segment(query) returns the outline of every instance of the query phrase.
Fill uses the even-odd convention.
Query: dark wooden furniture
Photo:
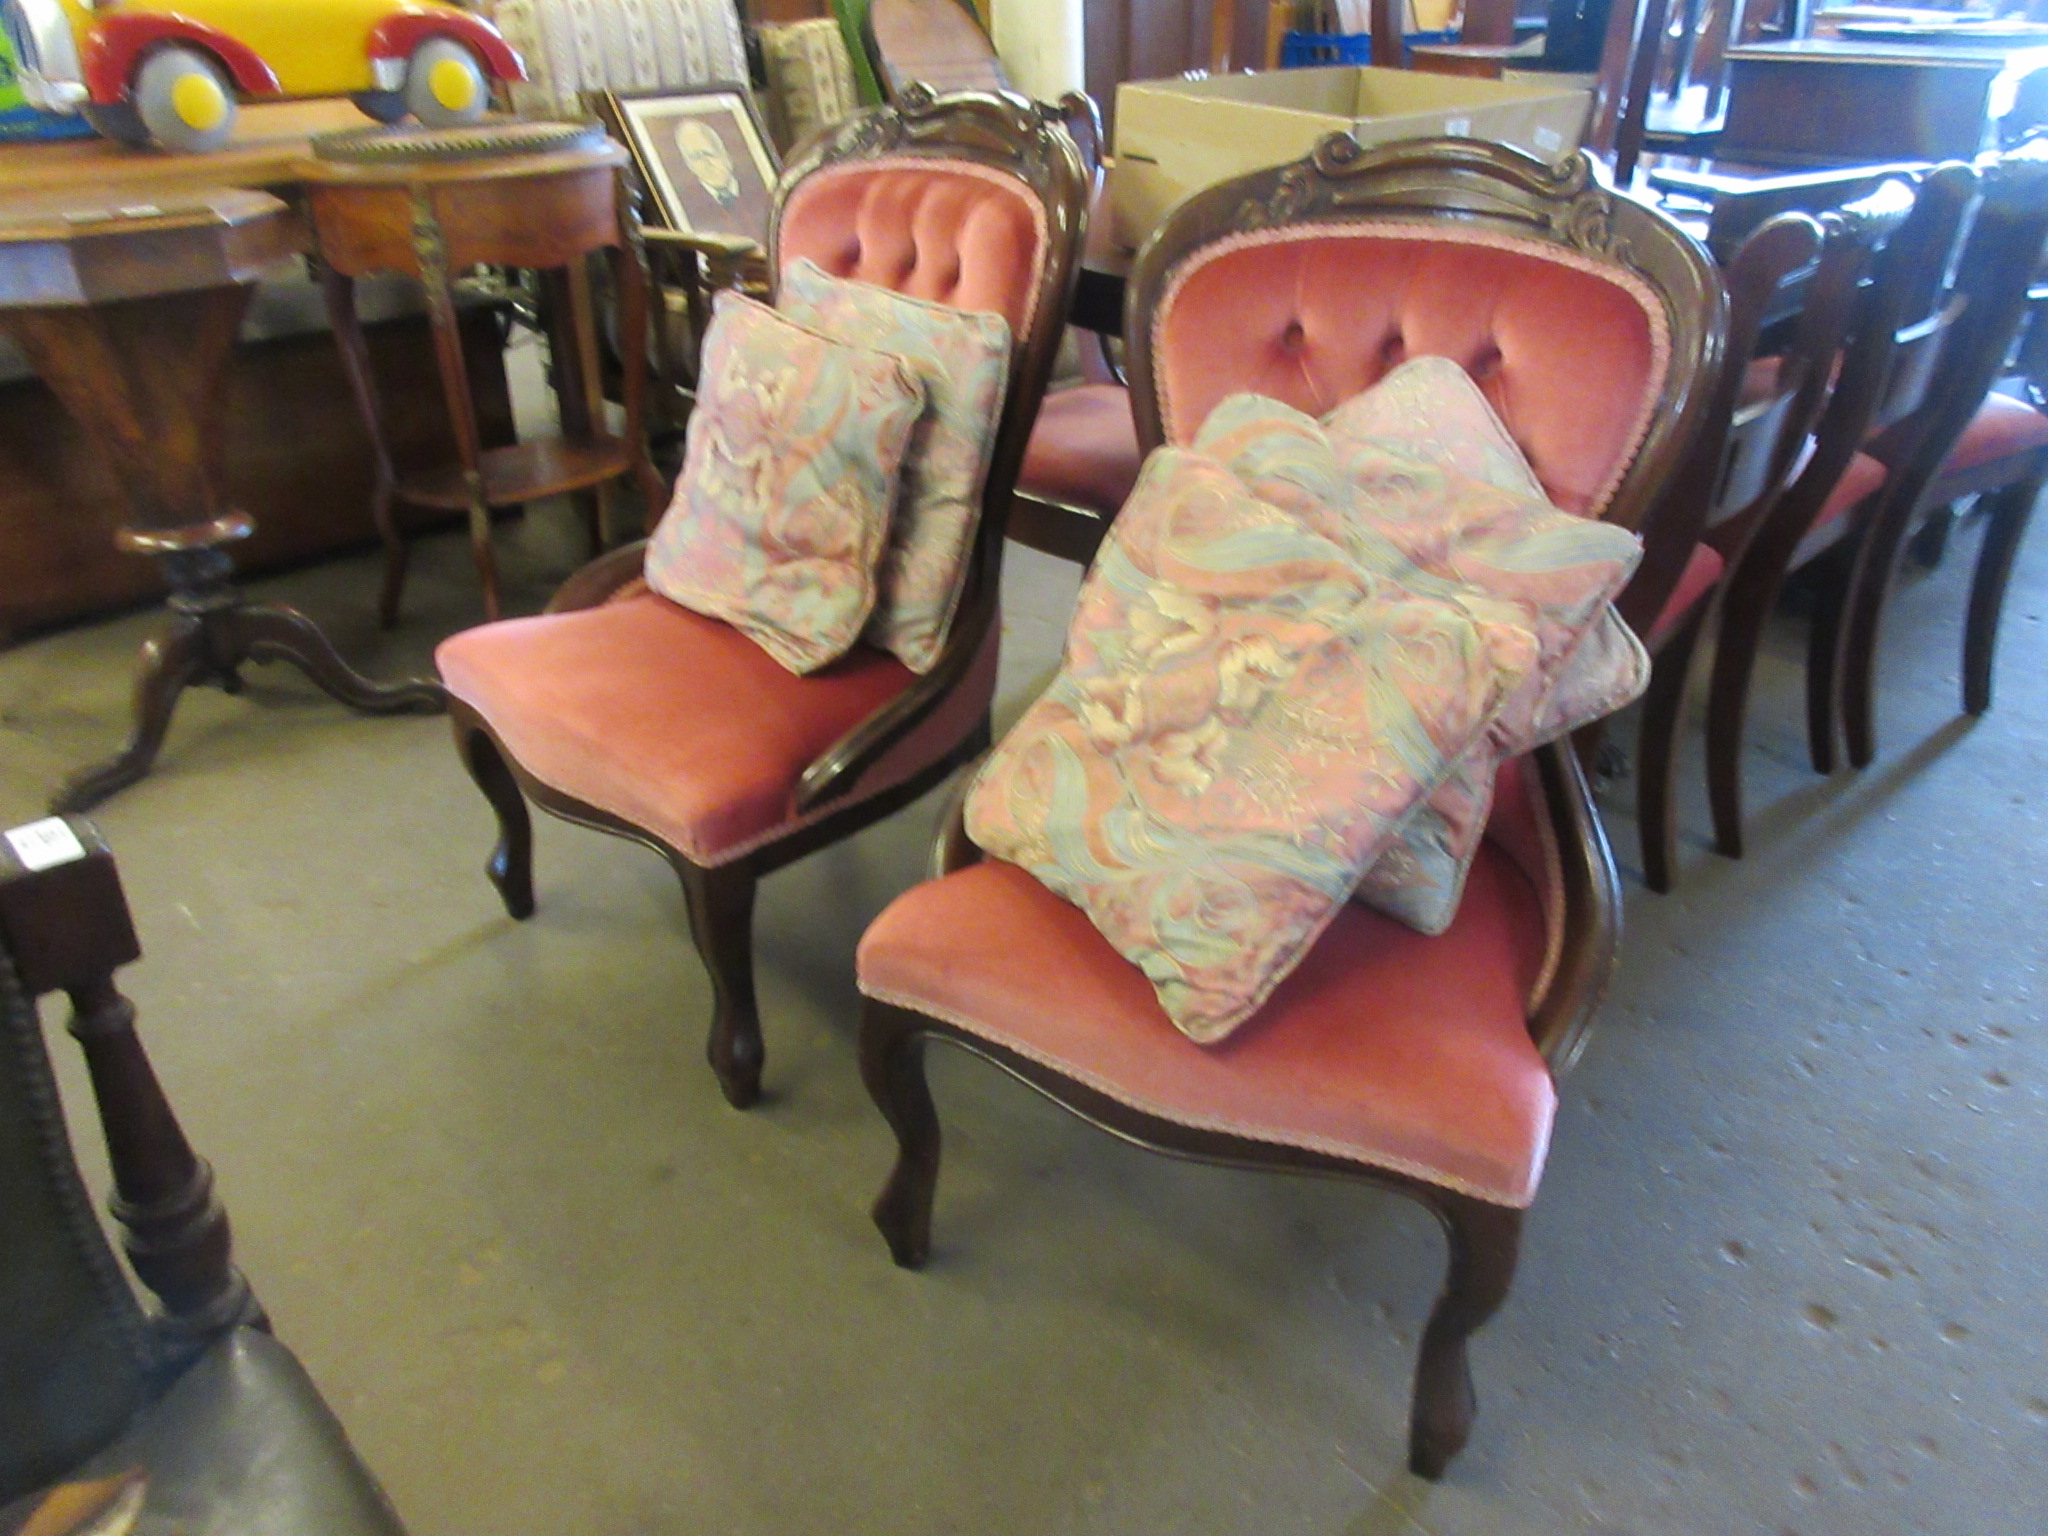
[[[1963,646],[1962,699],[1966,712],[1977,716],[1990,709],[1994,658],[2004,594],[2013,563],[2048,475],[2048,417],[2022,399],[1987,393],[2000,378],[2029,306],[2030,289],[2048,238],[2048,161],[2038,143],[1992,166],[1957,267],[1951,303],[1961,300],[1960,313],[1916,409],[1870,443],[1869,451],[1890,466],[1890,477],[1859,550],[1850,588],[1850,611],[1839,656],[1842,729],[1851,766],[1867,766],[1876,752],[1876,674],[1884,613],[1902,547],[1922,517],[1940,516],[1959,499],[1975,495],[1987,521],[1969,598]]]
[[[1671,890],[1676,874],[1675,769],[1689,676],[1698,642],[1720,622],[1723,646],[1737,651],[1751,644],[1778,586],[1759,596],[1754,563],[1742,556],[1767,528],[1803,465],[1859,307],[1859,289],[1874,248],[1890,235],[1914,200],[1909,190],[1900,184],[1863,207],[1827,215],[1825,228],[1805,213],[1781,213],[1753,233],[1723,269],[1730,298],[1729,351],[1714,407],[1685,473],[1675,478],[1672,493],[1701,534],[1680,593],[1645,634],[1654,666],[1640,716],[1635,763],[1638,823],[1644,881],[1658,893]],[[1756,352],[1788,286],[1797,279],[1804,288],[1790,347],[1760,366]],[[1842,484],[1842,460],[1832,459],[1831,485]],[[1732,598],[1725,576],[1732,569],[1739,574]]]
[[[1953,164],[1937,168],[1922,181],[1911,210],[1886,239],[1871,265],[1827,406],[1814,431],[1814,449],[1774,512],[1750,532],[1734,527],[1721,541],[1729,562],[1708,705],[1708,782],[1717,850],[1729,858],[1742,856],[1742,755],[1749,693],[1764,628],[1788,573],[1812,565],[1816,577],[1806,676],[1809,747],[1817,772],[1832,770],[1840,682],[1844,607],[1890,468],[1870,450],[1895,423],[1919,414],[1936,364],[1965,307],[1942,283],[1977,181],[1969,167]]]
[[[405,136],[345,135],[321,143],[301,172],[330,314],[360,412],[373,440],[376,478],[372,510],[388,555],[379,616],[388,625],[396,620],[409,548],[395,520],[393,502],[465,514],[489,617],[501,612],[489,510],[573,491],[592,490],[631,474],[645,501],[649,529],[666,504],[666,491],[648,456],[644,433],[646,347],[623,347],[625,422],[619,436],[606,430],[592,404],[595,339],[589,303],[577,301],[576,275],[594,252],[609,254],[622,338],[647,335],[647,279],[620,146],[564,125],[529,124],[482,130],[425,130]],[[456,275],[477,264],[540,269],[549,296],[562,435],[498,448],[483,447],[451,283]],[[425,291],[456,449],[454,462],[403,475],[396,470],[353,304],[353,280],[374,272],[398,272],[419,278]]]
[[[934,273],[996,299],[1016,335],[965,588],[939,657],[922,676],[864,645],[812,677],[793,677],[730,627],[689,613],[639,587],[645,546],[617,550],[569,579],[542,620],[481,627],[444,642],[437,659],[450,692],[457,751],[498,816],[501,837],[487,867],[509,913],[523,919],[534,913],[528,798],[553,814],[651,846],[665,856],[684,886],[693,938],[713,978],[716,1000],[707,1053],[728,1102],[743,1108],[759,1096],[764,1050],[753,985],[750,919],[759,878],[863,828],[929,790],[987,744],[994,681],[1005,512],[1070,301],[1086,205],[1087,179],[1068,133],[1022,98],[960,94],[941,97],[912,85],[894,105],[863,113],[811,141],[781,180],[769,242],[771,273],[805,253],[839,275],[926,293],[952,291]],[[528,691],[537,680],[595,700],[603,722],[565,721]],[[978,207],[987,215],[971,244],[943,216],[918,217],[927,196],[963,220]],[[715,818],[733,804],[768,808],[738,836]],[[844,191],[863,182],[894,215],[870,213]],[[708,757],[688,755],[695,741],[727,743]],[[607,657],[605,677],[591,676],[592,655]],[[548,749],[553,777],[529,759]],[[1022,229],[1043,228],[1034,250]]]
[[[349,399],[338,356],[322,325],[317,330],[242,340],[228,367],[223,490],[230,504],[262,509],[261,525],[236,552],[238,570],[261,571],[372,542],[370,448]],[[153,568],[117,551],[112,532],[127,514],[126,495],[97,450],[41,382],[32,378],[0,384],[0,643],[17,634],[144,600],[162,590]],[[180,155],[132,150],[103,139],[8,145],[0,155],[0,207],[37,197],[118,184],[139,193],[138,201],[220,185],[267,189],[291,202],[312,135],[364,126],[361,113],[345,99],[249,104],[238,114],[232,143],[211,155]],[[394,455],[402,464],[443,453],[446,431],[422,315],[369,327],[379,379],[392,405]],[[510,442],[513,424],[501,366],[481,315],[466,314],[465,327],[486,443]]]
[[[88,193],[22,197],[0,211],[0,323],[116,470],[132,506],[131,521],[116,534],[120,548],[158,558],[171,587],[170,616],[161,634],[145,645],[136,684],[134,732],[119,755],[70,779],[53,800],[60,811],[86,808],[146,774],[164,739],[178,695],[188,684],[213,681],[234,692],[246,661],[288,660],[337,700],[366,711],[439,710],[439,692],[428,682],[378,686],[350,670],[310,620],[287,606],[248,604],[234,586],[227,547],[250,534],[252,519],[220,505],[223,374],[258,273],[302,246],[301,226],[284,205],[266,193],[238,191],[144,192],[114,188]]]
[[[134,1030],[136,1008],[116,989],[115,972],[140,954],[111,854],[88,822],[51,820],[0,835],[0,1226],[0,1529],[16,1530],[59,1479],[101,1484],[72,1495],[87,1504],[141,1506],[143,1529],[263,1530],[285,1536],[401,1536],[397,1519],[296,1360],[268,1334],[266,1319],[231,1257],[229,1225],[207,1164],[192,1152]],[[93,1213],[70,1144],[34,1000],[56,990],[71,998],[70,1030],[84,1053],[114,1181],[111,1207],[131,1269],[161,1307],[152,1315],[140,1308]]]
[[[1466,1442],[1475,1411],[1465,1341],[1506,1298],[1534,1176],[1512,1194],[1430,1161],[1289,1113],[1317,1091],[1350,1105],[1420,1106],[1415,1096],[1499,1043],[1467,988],[1490,976],[1543,1094],[1576,1055],[1616,954],[1619,896],[1611,858],[1575,757],[1553,744],[1510,766],[1482,862],[1451,931],[1435,940],[1349,907],[1254,1019],[1212,1053],[1178,1035],[1158,1011],[1147,982],[1070,907],[1013,866],[982,860],[953,817],[934,852],[936,879],[902,896],[870,928],[860,951],[862,1077],[898,1139],[898,1160],[873,1212],[898,1264],[917,1268],[927,1259],[941,1137],[923,1066],[928,1039],[959,1044],[1084,1118],[1144,1147],[1195,1160],[1365,1179],[1419,1200],[1445,1227],[1450,1271],[1419,1348],[1408,1464],[1434,1478]],[[1234,179],[1195,195],[1174,211],[1139,256],[1126,311],[1138,425],[1146,445],[1190,439],[1215,393],[1280,377],[1266,362],[1281,348],[1307,353],[1286,368],[1289,379],[1373,377],[1432,325],[1431,303],[1418,297],[1350,328],[1329,322],[1356,292],[1308,292],[1305,249],[1325,282],[1351,280],[1318,233],[1359,242],[1354,261],[1422,262],[1433,239],[1479,238],[1532,264],[1492,269],[1502,291],[1471,294],[1475,311],[1489,313],[1547,262],[1567,263],[1590,288],[1610,263],[1653,292],[1671,348],[1664,372],[1586,349],[1503,358],[1480,325],[1466,367],[1518,369],[1511,391],[1567,387],[1588,403],[1611,362],[1615,391],[1654,413],[1647,437],[1615,446],[1621,477],[1603,515],[1631,527],[1650,517],[1709,405],[1726,316],[1718,280],[1698,247],[1655,213],[1601,189],[1582,155],[1553,170],[1508,150],[1460,139],[1363,149],[1337,134],[1305,161]],[[1555,836],[1561,864],[1539,885],[1556,899],[1509,918],[1494,901],[1523,877],[1510,851],[1519,835]],[[1508,982],[1519,923],[1548,928],[1561,964],[1534,992]],[[1514,1096],[1493,1082],[1433,1127],[1453,1142],[1456,1117]],[[1231,1076],[1268,1085],[1254,1109],[1224,1114]],[[1382,242],[1327,229],[1381,224],[1394,257],[1374,253]],[[1240,293],[1249,317],[1234,335],[1224,307]],[[1327,409],[1311,385],[1297,385],[1297,408]],[[1654,569],[1675,564],[1648,527]],[[1538,1145],[1549,1121],[1540,1114],[1525,1127]],[[1526,442],[1540,477],[1549,457]]]
[[[2048,66],[2048,49],[2025,53],[2008,50],[1850,42],[1838,39],[1808,38],[1730,48],[1727,116],[1715,153],[1730,159],[1771,164],[1849,164],[1972,157],[1984,148],[2003,89]]]

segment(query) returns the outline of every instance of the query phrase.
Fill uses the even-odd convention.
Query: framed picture
[[[650,220],[680,231],[765,242],[777,167],[748,91],[736,82],[640,94],[602,93],[596,104],[608,127],[627,145],[654,205]]]

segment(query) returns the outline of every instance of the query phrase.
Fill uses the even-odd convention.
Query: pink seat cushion
[[[858,949],[859,983],[866,994],[960,1026],[1148,1113],[1261,1141],[1324,1152],[1520,1209],[1532,1200],[1540,1175],[1557,1101],[1552,1079],[1526,1028],[1524,998],[1544,959],[1544,925],[1535,892],[1514,863],[1489,841],[1474,865],[1458,915],[1447,934],[1432,939],[1355,904],[1346,904],[1311,952],[1243,1029],[1224,1044],[1204,1047],[1175,1031],[1143,974],[1114,951],[1082,914],[1017,867],[991,859],[912,889],[877,917]]]
[[[1021,493],[1114,516],[1127,499],[1140,472],[1141,456],[1128,390],[1119,384],[1081,384],[1045,395],[1027,445],[1017,486]]]
[[[1579,515],[1600,515],[1648,428],[1669,364],[1669,336],[1661,302],[1633,273],[1542,243],[1461,230],[1447,223],[1437,226],[1365,223],[1257,232],[1227,238],[1188,257],[1160,300],[1151,339],[1166,441],[1188,443],[1215,405],[1234,392],[1259,392],[1319,418],[1411,356],[1449,357],[1474,378],[1555,505]]]
[[[1975,467],[2009,456],[2048,445],[2048,416],[2022,401],[1996,392],[1988,397],[1961,435],[1942,466],[1945,474]]]
[[[1726,561],[1722,554],[1706,542],[1694,546],[1676,586],[1651,628],[1645,644],[1653,651],[1661,646],[1719,581],[1726,568]]]
[[[1884,463],[1860,451],[1853,455],[1815,520],[1815,528],[1826,527],[1855,507],[1883,484],[1888,475]]]
[[[644,591],[589,610],[501,621],[459,633],[440,645],[435,659],[448,690],[481,715],[517,762],[546,785],[650,831],[700,864],[727,862],[794,817],[794,789],[803,770],[840,736],[910,684],[913,676],[898,660],[860,644],[838,662],[806,677],[795,677],[738,630]]]

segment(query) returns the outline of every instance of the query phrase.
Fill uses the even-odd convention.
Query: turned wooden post
[[[61,989],[74,1005],[69,1030],[79,1042],[87,1064],[114,1180],[110,1209],[123,1230],[123,1246],[138,1277],[159,1299],[171,1320],[207,1334],[238,1324],[264,1325],[261,1311],[232,1261],[229,1221],[214,1195],[212,1169],[192,1151],[134,1030],[135,1006],[115,987],[114,972],[141,955],[112,854],[94,827],[84,820],[53,817],[0,835],[0,934],[31,997]]]

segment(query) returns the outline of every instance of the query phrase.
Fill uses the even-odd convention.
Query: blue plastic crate
[[[1289,31],[1283,34],[1280,67],[1289,68],[1371,64],[1371,37],[1369,33],[1349,34],[1326,34]],[[1432,45],[1458,41],[1456,30],[1408,32],[1403,39],[1404,64],[1409,63],[1412,50],[1416,45]]]

